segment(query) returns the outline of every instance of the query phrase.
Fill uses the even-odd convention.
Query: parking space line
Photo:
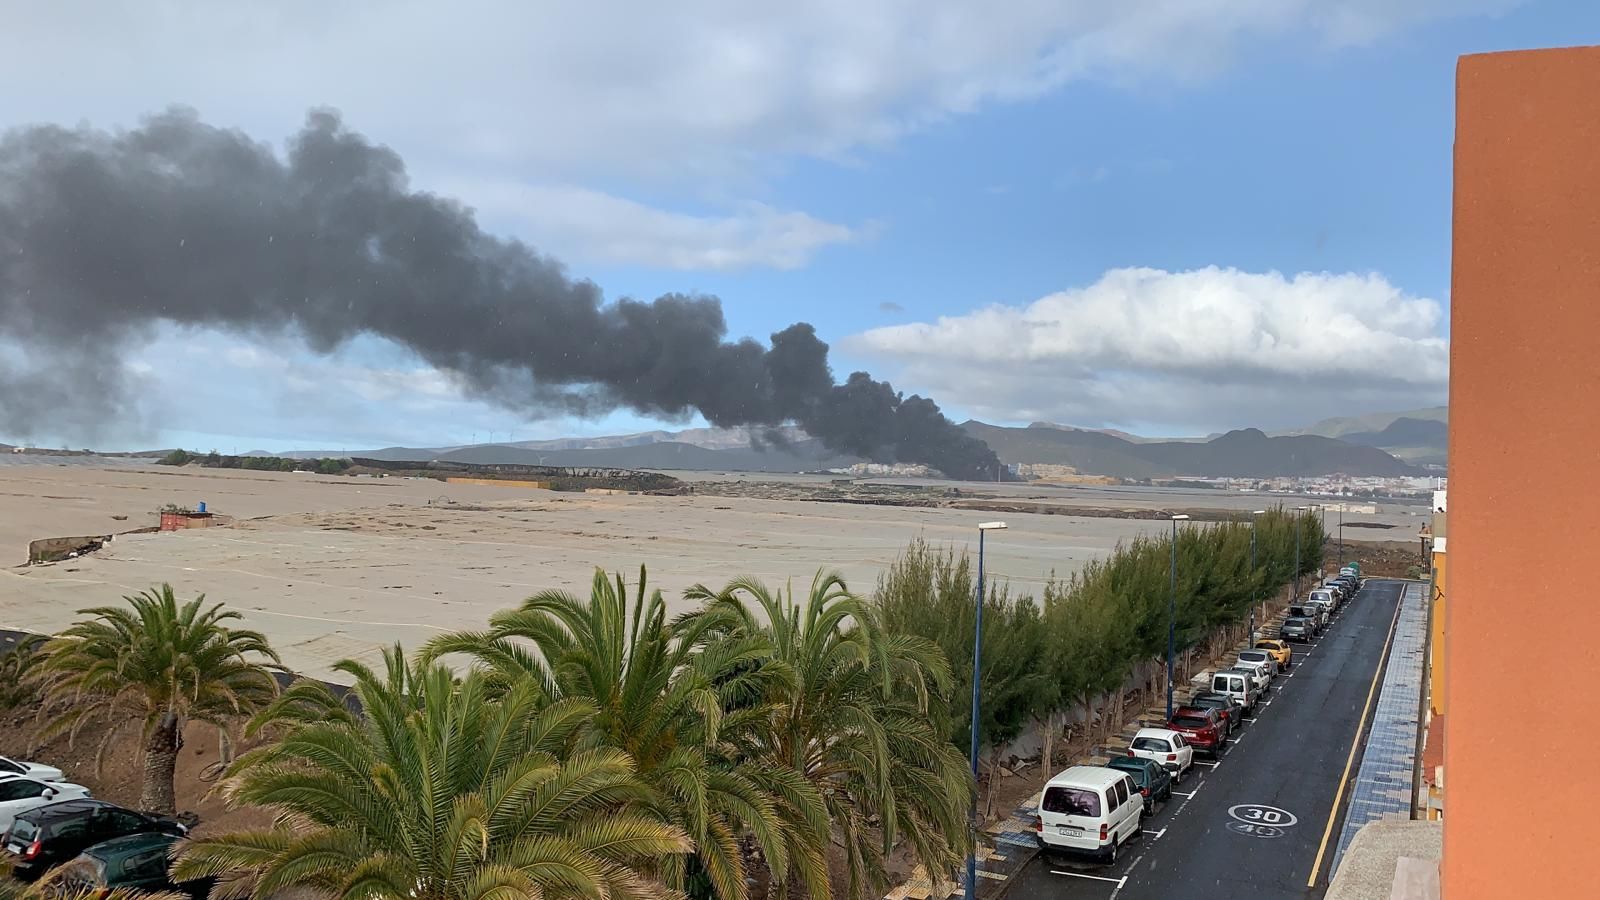
[[[1145,830],[1141,829],[1143,835],[1151,836],[1156,839],[1158,839],[1164,835],[1168,829],[1163,828],[1155,831]],[[1137,859],[1134,864],[1137,865]]]
[[[1235,738],[1233,738],[1235,746],[1242,741],[1243,737],[1242,736]]]
[[[1127,876],[1116,878],[1050,869],[1051,874],[1082,878],[1096,880],[1113,883],[1117,885],[1119,889],[1127,882]]]
[[[1204,765],[1214,769],[1220,765],[1220,761],[1206,761],[1196,760],[1192,765]]]

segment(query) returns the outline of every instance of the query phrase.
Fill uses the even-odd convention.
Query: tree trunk
[[[985,810],[979,826],[993,819],[995,811],[995,798],[1001,780],[1000,767],[1001,747],[997,746],[990,751],[989,770],[989,780],[986,795]]]
[[[1043,779],[1046,784],[1053,775],[1053,741],[1057,730],[1056,721],[1056,712],[1047,713],[1044,729],[1041,763]]]
[[[180,737],[177,718],[168,712],[152,731],[145,744],[143,783],[140,806],[143,811],[166,815],[175,814],[174,777]]]

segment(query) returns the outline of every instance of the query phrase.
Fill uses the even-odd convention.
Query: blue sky
[[[342,108],[349,125],[403,154],[418,186],[465,198],[492,231],[525,238],[617,296],[700,290],[721,296],[731,334],[764,336],[802,318],[833,344],[836,375],[858,367],[939,400],[953,416],[1022,423],[1036,418],[1165,434],[1293,425],[1327,416],[1444,402],[1450,248],[1450,163],[1455,59],[1465,52],[1589,43],[1600,33],[1600,5],[1584,2],[1243,0],[1208,4],[1129,3],[1126,14],[1094,12],[1095,3],[1021,4],[983,16],[977,4],[941,4],[946,27],[927,26],[914,5],[887,3],[865,21],[845,3],[771,18],[730,3],[688,3],[673,21],[635,23],[593,12],[537,13],[497,4],[467,4],[450,25],[459,38],[433,40],[444,25],[423,3],[377,22],[375,11],[337,20],[291,3],[264,22],[201,6],[153,21],[132,5],[95,29],[73,29],[71,9],[27,13],[20,33],[30,45],[67,35],[65,57],[95,60],[0,113],[3,127],[45,121],[115,127],[174,102],[194,105],[204,118],[277,143],[313,104]],[[659,425],[622,411],[599,421],[528,420],[461,395],[448,374],[429,371],[402,349],[366,339],[325,358],[286,342],[164,328],[155,339],[162,350],[216,361],[215,376],[201,386],[134,359],[130,370],[148,386],[146,416],[107,426],[99,440],[234,449],[430,444],[642,429]],[[547,70],[526,61],[541,33],[563,38]],[[94,70],[115,68],[120,54],[142,72],[108,89]],[[26,50],[0,66],[9,84],[33,61]],[[350,386],[337,401],[318,402],[330,380]],[[41,433],[38,442],[82,441],[83,435]],[[714,39],[715,66],[694,47]]]

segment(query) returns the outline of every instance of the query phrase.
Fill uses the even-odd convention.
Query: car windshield
[[[1098,792],[1080,788],[1052,786],[1046,790],[1042,800],[1041,808],[1048,813],[1076,816],[1098,817],[1101,812],[1101,801]]]
[[[20,774],[26,771],[24,767],[9,759],[0,756],[0,773],[7,773]]]
[[[1239,659],[1247,661],[1265,661],[1267,658],[1267,653],[1260,651],[1246,651],[1239,654]]]
[[[1162,752],[1167,752],[1172,749],[1166,739],[1145,736],[1136,738],[1132,743],[1133,749],[1138,750]]]
[[[1172,720],[1174,725],[1185,728],[1203,728],[1209,725],[1209,721],[1203,717],[1195,715],[1178,715]]]
[[[11,838],[22,843],[29,843],[38,834],[38,827],[33,823],[21,818],[14,820],[10,833]]]

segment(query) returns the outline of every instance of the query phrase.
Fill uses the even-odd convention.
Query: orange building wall
[[[1600,47],[1466,56],[1458,64],[1450,398],[1450,597],[1446,605],[1447,622],[1443,894],[1448,900],[1593,896],[1600,821],[1588,809],[1600,793],[1600,773],[1588,749],[1600,745],[1600,718],[1595,711],[1600,665],[1592,648],[1600,623],[1594,564],[1600,552],[1600,489],[1593,481],[1600,452]]]

